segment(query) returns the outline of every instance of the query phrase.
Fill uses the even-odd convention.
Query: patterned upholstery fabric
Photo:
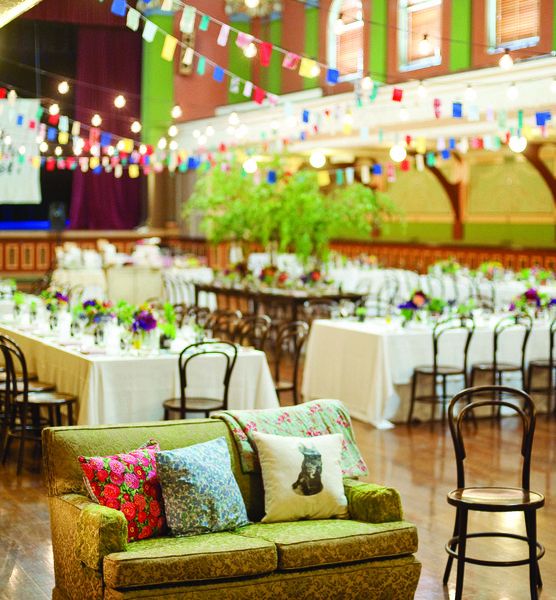
[[[422,565],[410,553],[389,558],[388,552],[412,552],[416,547],[416,535],[409,524],[404,524],[399,496],[395,490],[376,485],[343,480],[352,520],[374,522],[379,528],[359,536],[376,557],[384,553],[384,558],[334,564],[336,551],[330,539],[321,543],[313,530],[290,545],[282,531],[280,547],[260,536],[243,536],[235,531],[188,538],[153,537],[127,544],[119,525],[121,513],[109,508],[95,506],[87,494],[77,456],[101,456],[110,453],[119,454],[138,447],[150,438],[156,439],[163,451],[225,437],[231,458],[232,470],[244,500],[250,521],[259,522],[264,513],[264,493],[260,473],[243,473],[237,448],[227,426],[219,419],[176,421],[84,427],[80,426],[48,428],[43,431],[44,470],[49,502],[56,587],[52,594],[53,600],[279,600],[286,598],[301,600],[413,600]],[[332,560],[331,564],[304,569],[275,570],[280,552],[284,555],[284,546],[292,545],[288,560],[309,562],[308,545],[316,543],[319,560]],[[229,538],[229,553],[212,544],[213,557],[203,554],[203,546],[215,535]],[[250,576],[231,569],[253,569],[252,561],[233,561],[231,545],[237,553],[252,556],[256,553],[255,568],[260,572]],[[179,561],[187,565],[186,576],[172,582],[163,576],[173,577],[178,571],[173,566]],[[356,556],[356,544],[351,548],[347,542],[341,549],[345,556]],[[181,543],[197,543],[196,551],[184,552]],[[339,520],[333,522],[334,528],[341,522],[357,527],[365,524]],[[212,575],[205,567],[206,560],[214,566]],[[391,541],[387,541],[387,531],[394,531]],[[95,522],[99,523],[99,530],[92,533]],[[225,579],[211,579],[216,573]],[[316,539],[309,543],[309,533]],[[117,581],[122,587],[112,587]]]
[[[265,540],[238,536],[228,532],[220,532],[209,534],[178,538],[154,538],[129,545],[128,551],[109,555],[104,559],[104,580],[109,587],[124,587],[168,584],[196,580],[208,580],[258,575],[276,570],[277,562],[276,546],[272,543]]]
[[[244,501],[231,469],[230,456],[224,437],[176,450],[156,453],[156,462],[165,505],[166,516],[171,536],[189,536],[229,530],[248,523]]]
[[[276,544],[278,551],[278,569],[303,569],[323,565],[339,564],[370,559],[411,554],[417,550],[417,531],[414,525],[404,522],[373,524],[335,519],[314,520],[280,523],[263,523],[250,525],[235,531],[240,535],[267,540]]]

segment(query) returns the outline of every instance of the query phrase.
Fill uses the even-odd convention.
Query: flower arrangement
[[[498,261],[487,261],[480,264],[478,271],[480,272],[485,276],[490,279],[494,279],[503,274],[504,270],[504,267],[502,263]]]
[[[87,315],[88,325],[94,325],[99,323],[103,320],[113,318],[116,314],[115,307],[111,301],[100,301],[96,299],[91,299],[83,302],[81,306],[77,308],[82,311]]]
[[[317,269],[314,269],[305,274],[301,275],[300,279],[303,284],[311,286],[317,283],[322,280],[322,275],[321,271]]]
[[[41,298],[43,299],[45,306],[48,311],[52,313],[56,313],[63,309],[67,308],[69,304],[69,296],[62,294],[62,292],[54,290],[44,290],[41,294]]]
[[[443,260],[437,262],[429,267],[429,272],[433,273],[448,274],[454,274],[461,270],[461,266],[459,262],[454,257],[450,257],[450,258]]]
[[[276,266],[271,265],[263,268],[259,275],[259,279],[261,283],[269,286],[283,286],[288,279],[288,273],[284,271],[280,271]]]
[[[157,319],[154,313],[152,304],[144,303],[137,307],[137,309],[134,314],[133,322],[131,328],[134,333],[142,335],[147,332],[156,329],[157,325]]]
[[[164,304],[164,315],[162,319],[158,321],[158,325],[166,337],[172,339],[172,340],[176,338],[176,316],[175,311],[173,307],[170,303],[166,302]]]
[[[548,280],[553,278],[554,276],[553,272],[543,269],[537,266],[527,269],[522,269],[519,275],[519,279],[533,283],[536,283],[540,285],[544,285]]]
[[[514,298],[513,299],[510,305],[510,311],[516,311],[527,312],[532,311],[536,312],[549,305],[553,300],[549,300],[547,295],[539,293],[537,289],[533,288],[530,288],[520,295]]]
[[[416,311],[421,309],[430,301],[427,295],[421,290],[418,290],[413,292],[411,299],[408,301],[397,306],[403,316],[405,321],[411,320],[414,316]]]

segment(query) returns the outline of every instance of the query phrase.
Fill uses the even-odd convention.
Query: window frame
[[[538,35],[532,37],[524,38],[510,42],[503,43],[499,45],[496,42],[497,0],[486,0],[486,18],[488,47],[487,54],[498,54],[504,52],[506,48],[512,51],[536,46],[540,43],[541,25],[541,1],[538,0]]]
[[[327,23],[327,64],[332,68],[336,69],[338,64],[338,35],[335,30],[336,23],[339,18],[344,0],[333,0],[330,6]],[[352,81],[360,79],[364,76],[364,48],[363,46],[365,38],[364,33],[363,4],[362,0],[358,0],[361,13],[361,21],[348,24],[344,27],[354,29],[361,29],[362,33],[362,44],[359,50],[357,70],[355,72],[339,76],[338,81],[341,82]]]
[[[399,0],[398,5],[398,63],[397,68],[399,72],[406,72],[442,65],[442,33],[443,25],[442,14],[444,7],[443,0],[424,0],[420,5],[408,6],[408,0]],[[434,33],[433,37],[439,36],[440,42],[438,45],[439,50],[438,54],[411,61],[409,59],[409,33],[408,21],[409,13],[421,9],[438,5],[440,9],[439,28],[438,34]]]

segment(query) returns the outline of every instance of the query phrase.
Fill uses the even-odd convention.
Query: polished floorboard
[[[416,524],[419,532],[419,549],[417,555],[423,566],[416,600],[448,600],[454,597],[455,564],[448,587],[441,585],[447,555],[443,546],[451,536],[455,511],[446,501],[446,493],[455,486],[455,463],[451,439],[447,426],[437,423],[432,428],[426,423],[411,427],[399,425],[389,430],[377,430],[369,425],[354,421],[356,440],[371,472],[367,480],[397,488],[401,494],[406,520]],[[54,581],[52,562],[48,511],[39,452],[29,452],[22,475],[17,478],[14,458],[16,447],[14,443],[8,462],[0,468],[0,600],[41,600],[50,597]],[[556,479],[553,475],[556,455],[556,417],[547,420],[543,414],[538,418],[533,453],[532,488],[545,493],[547,505],[538,512],[538,538],[546,546],[546,555],[540,563],[544,586],[539,596],[543,600],[556,599],[556,506],[553,500],[556,496]],[[524,600],[529,598],[527,567],[493,568],[467,565],[463,598],[477,600]],[[481,465],[473,472],[484,484],[492,473],[506,471],[515,465],[516,419],[505,418],[500,425],[480,421],[479,426],[490,442],[480,446]],[[483,542],[477,545],[475,555],[499,555],[505,552],[514,555],[522,551],[524,547],[500,542]],[[513,512],[497,517],[489,527],[515,526],[519,530],[522,522]],[[485,519],[470,520],[470,527],[485,528]]]

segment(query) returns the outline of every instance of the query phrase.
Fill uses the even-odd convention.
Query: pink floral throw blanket
[[[340,433],[344,436],[341,464],[344,477],[360,477],[368,475],[368,469],[356,445],[349,414],[344,404],[337,400],[316,400],[299,405],[285,408],[258,410],[230,410],[217,413],[211,416],[223,419],[231,430],[239,451],[243,472],[252,472],[260,469],[256,448],[252,435],[252,431],[285,436],[303,436],[310,437],[336,433]]]

